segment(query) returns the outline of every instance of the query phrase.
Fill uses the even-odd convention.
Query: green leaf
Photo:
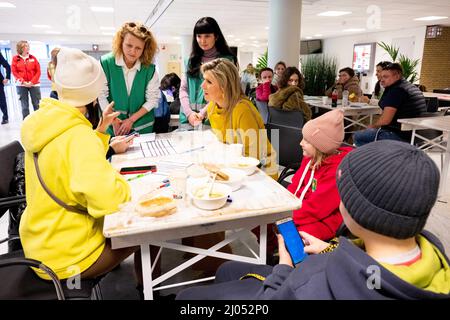
[[[257,61],[256,68],[258,72],[262,69],[267,67],[268,61],[268,50],[266,50],[264,54],[260,57],[259,57]]]
[[[337,73],[337,62],[335,57],[330,57],[326,55],[319,54],[317,55],[308,55],[302,62],[302,73],[305,78],[305,85],[304,94],[307,95],[319,96],[324,95],[327,88],[332,86],[335,82],[336,77]]]

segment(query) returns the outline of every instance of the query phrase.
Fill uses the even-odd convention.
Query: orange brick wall
[[[424,84],[429,92],[435,89],[450,88],[450,27],[443,27],[442,35],[440,37],[429,39],[425,39],[420,79],[420,84]]]

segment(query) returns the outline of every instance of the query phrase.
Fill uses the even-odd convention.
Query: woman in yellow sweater
[[[225,59],[220,58],[205,64],[201,68],[204,79],[202,86],[204,92],[205,98],[209,103],[207,107],[207,113],[213,130],[220,140],[225,143],[242,143],[244,146],[244,155],[257,158],[261,161],[262,169],[269,175],[276,179],[278,171],[276,160],[276,155],[267,137],[267,133],[262,119],[256,108],[246,96],[242,92],[238,70],[232,63]]]

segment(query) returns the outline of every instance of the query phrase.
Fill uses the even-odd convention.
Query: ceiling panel
[[[0,9],[0,40],[7,40],[21,38],[32,40],[39,35],[45,34],[47,30],[33,28],[32,24],[49,24],[52,32],[61,32],[61,35],[49,35],[45,37],[49,43],[55,42],[79,43],[83,41],[90,43],[110,43],[114,30],[104,31],[100,27],[118,27],[123,23],[129,21],[145,21],[157,4],[158,0],[62,0],[58,1],[40,0],[2,0],[16,4],[16,9]],[[417,27],[422,25],[439,24],[450,25],[450,19],[432,22],[413,21],[418,17],[432,15],[450,16],[450,0],[398,0],[394,1],[390,0],[303,0],[301,35],[303,39],[320,33],[322,38],[349,35],[342,30],[350,28],[364,28],[371,13],[366,10],[375,3],[381,14],[381,30],[368,30],[374,32]],[[196,21],[203,16],[211,16],[217,19],[224,34],[234,36],[227,39],[232,45],[257,45],[263,47],[267,44],[269,19],[269,0],[174,0],[170,6],[152,28],[160,42],[171,43],[177,42],[180,36],[190,34]],[[351,11],[352,14],[339,17],[320,17],[316,14],[329,10],[338,10]],[[90,10],[89,6],[109,6],[115,9],[113,13],[95,13]],[[74,9],[79,10],[79,23],[74,23],[73,14],[69,11]]]

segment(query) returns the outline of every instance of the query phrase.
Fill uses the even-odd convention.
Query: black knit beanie
[[[349,153],[342,161],[337,172],[337,185],[341,199],[350,216],[360,225],[367,229],[393,238],[402,239],[413,237],[422,231],[428,216],[436,200],[439,186],[439,170],[431,158],[422,151],[406,143],[389,140],[383,140],[362,146]]]

